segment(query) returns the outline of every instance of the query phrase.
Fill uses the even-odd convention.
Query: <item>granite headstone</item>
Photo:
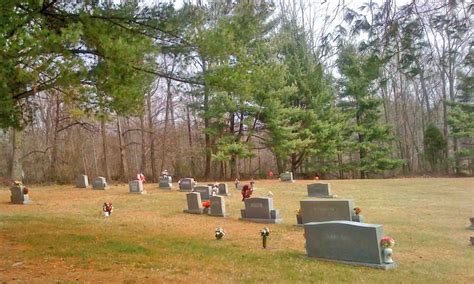
[[[210,199],[210,210],[209,215],[212,216],[223,217],[227,217],[228,214],[226,212],[225,202],[225,198],[222,196],[211,196]]]
[[[300,200],[300,211],[302,220],[302,224],[313,222],[338,221],[353,221],[353,214],[354,205],[352,200],[348,199],[343,199],[321,200],[316,199],[314,200]]]
[[[204,209],[202,205],[200,193],[195,192],[191,192],[186,194],[187,204],[187,209],[186,209],[182,211],[186,213],[197,214],[202,214]]]
[[[282,219],[279,216],[279,211],[273,208],[273,199],[270,197],[254,197],[252,198],[248,198],[244,200],[245,205],[245,209],[241,209],[241,216],[240,220],[246,220],[261,223],[281,223]]]
[[[308,195],[309,197],[328,198],[332,198],[334,197],[331,192],[331,185],[328,183],[314,183],[312,184],[308,184],[307,187]]]
[[[285,182],[294,182],[293,177],[293,173],[291,172],[285,172],[280,174],[280,181]]]
[[[25,194],[25,187],[22,185],[14,185],[10,188],[11,194],[11,203],[16,204],[27,204],[31,203],[28,193]]]
[[[76,187],[79,188],[87,188],[89,184],[88,183],[88,176],[86,175],[79,175],[76,179]]]
[[[194,178],[184,178],[179,181],[179,190],[181,191],[185,191],[189,192],[193,190],[194,187],[196,182],[195,182]]]
[[[93,179],[93,184],[92,182],[93,189],[100,190],[104,190],[109,188],[107,184],[106,179],[105,177],[95,177],[97,178]]]
[[[380,245],[381,238],[383,237],[383,225],[370,224],[348,221],[330,221],[328,222],[313,222],[304,224],[304,232],[306,240],[306,252],[309,257],[314,257],[319,259],[335,261],[356,265],[361,265],[383,269],[388,269],[396,267],[396,263],[388,264],[383,263],[382,249]]]
[[[196,192],[200,193],[201,197],[201,200],[206,201],[204,200],[209,200],[210,196],[211,198],[212,187],[207,185],[199,185],[194,187],[193,191]]]
[[[172,177],[170,176],[160,176],[159,181],[159,188],[164,189],[171,189],[172,187]]]
[[[141,194],[145,194],[146,192],[144,189],[143,182],[139,180],[133,180],[129,182],[129,192],[132,193]]]
[[[219,183],[218,185],[219,195],[224,196],[229,196],[232,194],[229,192],[228,185],[224,183]]]

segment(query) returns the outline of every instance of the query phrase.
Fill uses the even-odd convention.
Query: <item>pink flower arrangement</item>
[[[388,236],[386,236],[382,238],[380,242],[380,245],[385,248],[389,248],[394,246],[395,244],[395,240],[392,238]]]

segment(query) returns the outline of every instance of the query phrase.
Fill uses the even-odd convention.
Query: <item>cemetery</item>
[[[472,1],[443,1],[209,0],[2,0],[0,18],[0,283],[455,283],[474,283],[474,183],[473,6]]]
[[[360,180],[328,181],[336,198],[307,197],[309,180],[297,180],[293,183],[282,183],[278,181],[258,181],[260,191],[243,201],[239,195],[210,195],[210,185],[196,185],[193,192],[163,191],[153,184],[147,185],[148,194],[131,197],[129,193],[140,193],[144,184],[136,179],[128,184],[107,184],[108,190],[81,191],[72,186],[28,186],[33,203],[25,205],[12,202],[19,195],[8,188],[0,188],[0,239],[4,245],[0,246],[0,254],[11,256],[0,260],[0,279],[24,281],[39,271],[43,271],[39,279],[45,282],[76,279],[96,282],[105,276],[112,282],[121,280],[186,282],[190,281],[253,282],[265,275],[266,280],[272,282],[346,282],[355,279],[366,282],[415,282],[420,279],[431,282],[468,282],[474,276],[472,270],[474,251],[471,226],[472,194],[471,179],[440,179]],[[356,205],[361,207],[366,218],[359,222],[354,221]],[[230,267],[215,274],[212,267],[225,260]],[[295,228],[295,212],[301,211],[302,225]],[[264,196],[270,189],[274,197]]]

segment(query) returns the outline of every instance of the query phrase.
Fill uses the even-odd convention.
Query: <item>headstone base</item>
[[[192,192],[192,189],[179,189],[179,192]]]
[[[33,202],[27,197],[29,196],[25,196],[24,199],[25,200],[18,200],[12,197],[11,198],[11,203],[14,204],[20,204],[27,205],[25,204],[30,204]]]
[[[204,210],[203,209],[199,210],[194,210],[184,209],[183,211],[184,213],[195,214],[204,214]]]
[[[282,224],[282,220],[283,221],[281,218],[277,219],[269,219],[251,218],[239,218],[239,220],[246,221],[254,222],[259,223],[277,224]]]
[[[140,192],[128,192],[132,194],[143,195],[148,193],[146,192],[148,191],[144,190]]]
[[[388,270],[396,268],[398,266],[396,263],[386,264],[378,264],[368,263],[356,262],[337,260],[329,259],[314,257],[310,257],[313,259],[315,259],[323,261],[340,263],[349,265],[358,266],[363,266],[378,269],[384,270]]]
[[[162,189],[172,189],[172,183],[159,183],[159,188]]]
[[[216,217],[221,217],[225,218],[230,216],[230,214],[228,213],[224,213],[226,214],[208,214],[209,216]]]
[[[317,198],[337,198],[337,195],[309,195],[306,197]]]

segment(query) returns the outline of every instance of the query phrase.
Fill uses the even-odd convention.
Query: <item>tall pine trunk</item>
[[[101,129],[102,143],[103,157],[102,164],[103,168],[102,169],[108,182],[112,181],[111,180],[108,158],[108,146],[107,142],[106,135],[105,118],[101,118]]]

